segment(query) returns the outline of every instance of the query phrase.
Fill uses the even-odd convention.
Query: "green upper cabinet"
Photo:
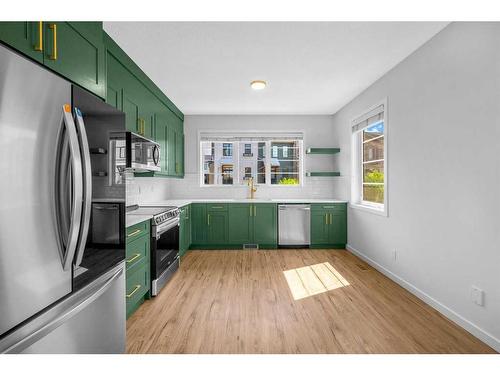
[[[44,64],[50,68],[90,91],[103,98],[105,97],[106,87],[105,74],[105,51],[103,41],[102,26],[102,22],[44,22]]]
[[[343,248],[347,242],[347,207],[346,203],[336,203],[334,204],[315,204],[311,205],[311,247],[339,247]]]
[[[0,22],[0,40],[28,56],[29,57],[43,64],[43,37],[44,33],[43,28],[43,22]]]
[[[0,22],[0,39],[29,57],[41,63],[77,84],[99,96],[105,99],[106,85],[105,52],[103,40],[102,22]]]
[[[127,129],[145,137],[153,140],[160,144],[160,160],[161,171],[136,174],[141,177],[155,176],[184,177],[184,147],[183,114],[175,106],[138,67],[130,58],[105,32],[104,43],[106,48],[107,88],[106,101],[125,112]]]

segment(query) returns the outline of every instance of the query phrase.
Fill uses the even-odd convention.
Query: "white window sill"
[[[385,206],[382,208],[377,207],[363,204],[355,203],[350,202],[349,205],[351,208],[374,214],[385,217],[389,217]]]

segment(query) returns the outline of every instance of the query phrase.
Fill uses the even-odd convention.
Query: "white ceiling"
[[[333,114],[442,29],[447,23],[433,22],[236,22],[104,22],[104,28],[108,33],[185,114]],[[269,86],[263,91],[252,91],[248,84],[253,80],[266,80]]]

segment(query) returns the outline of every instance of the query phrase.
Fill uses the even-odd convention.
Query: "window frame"
[[[388,201],[389,191],[388,184],[389,180],[388,171],[388,146],[389,122],[388,117],[387,97],[380,101],[353,118],[350,123],[351,130],[355,124],[356,120],[374,110],[378,107],[383,106],[384,140],[384,169],[384,203],[382,204],[363,200],[363,167],[365,163],[363,161],[363,140],[362,136],[364,128],[351,134],[351,166],[352,170],[351,193],[350,207],[383,216],[388,217]]]
[[[255,181],[255,185],[263,187],[290,188],[300,188],[304,186],[305,182],[305,172],[304,163],[305,159],[304,136],[304,132],[300,132],[302,138],[294,139],[289,139],[285,133],[281,137],[273,131],[272,135],[268,135],[264,132],[254,133],[245,133],[238,134],[241,138],[250,137],[258,137],[257,134],[261,135],[264,138],[272,137],[272,139],[260,140],[256,140],[256,142],[263,142],[266,144],[264,156],[266,161],[266,171],[265,175],[266,179],[266,183],[259,183]],[[246,187],[246,183],[234,183],[240,181],[240,153],[244,151],[244,145],[240,148],[240,143],[244,143],[247,141],[231,140],[216,140],[202,140],[201,135],[202,132],[198,132],[198,168],[199,186],[203,188],[242,188]],[[232,143],[233,160],[233,184],[204,184],[203,151],[202,142],[209,142]],[[291,141],[298,141],[298,156],[298,165],[299,171],[297,175],[299,178],[299,183],[294,185],[280,184],[271,184],[271,172],[270,161],[272,157],[271,143],[280,141],[284,142]],[[214,138],[223,138],[226,132],[222,131],[209,131],[214,134]],[[257,159],[258,157],[258,148],[257,150]],[[254,173],[258,174],[258,170]],[[227,132],[232,135],[232,132]]]

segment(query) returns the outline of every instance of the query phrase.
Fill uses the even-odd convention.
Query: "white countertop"
[[[182,207],[192,203],[284,203],[282,204],[291,203],[347,203],[347,201],[340,200],[334,199],[319,199],[315,198],[311,199],[306,198],[300,199],[273,199],[257,198],[253,199],[244,198],[240,199],[179,199],[165,200],[147,203],[142,206],[173,206]]]
[[[144,221],[149,220],[152,218],[152,215],[138,215],[126,213],[126,226],[127,228],[134,225]]]
[[[325,203],[329,204],[336,203],[347,203],[347,201],[332,199],[319,199],[315,198],[311,199],[306,198],[300,199],[271,199],[259,198],[251,199],[244,198],[240,199],[175,199],[158,201],[141,204],[140,207],[149,206],[171,206],[182,207],[194,203],[278,203],[284,204],[289,203]],[[132,212],[126,214],[126,227],[129,227],[143,221],[151,219],[153,215],[137,215]]]

